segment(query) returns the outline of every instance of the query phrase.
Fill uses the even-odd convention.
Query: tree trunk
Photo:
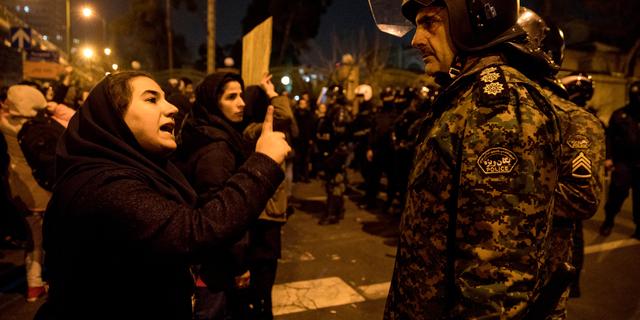
[[[286,22],[283,38],[281,47],[278,59],[278,65],[282,65],[283,63],[285,51],[288,43],[291,29],[293,21],[294,15],[293,11],[288,15],[287,24]]]
[[[167,34],[168,66],[170,78],[173,76],[173,43],[172,34],[171,11],[171,5],[170,0],[166,0],[166,18],[165,18]]]
[[[215,0],[207,0],[207,57],[207,73],[209,74],[215,72],[215,59],[216,25],[216,5]]]

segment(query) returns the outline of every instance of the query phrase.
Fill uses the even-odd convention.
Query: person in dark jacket
[[[46,108],[38,111],[35,117],[26,122],[22,127],[17,136],[20,147],[28,164],[31,168],[33,176],[39,186],[48,191],[52,191],[53,185],[55,182],[55,164],[56,146],[59,139],[62,135],[75,111],[65,105],[53,102],[49,102]]]
[[[272,131],[270,112],[255,151],[245,163],[208,202],[197,203],[197,195],[180,172],[166,157],[176,148],[173,116],[178,109],[167,102],[159,86],[149,75],[139,72],[123,72],[105,77],[93,88],[83,107],[72,119],[58,146],[56,158],[57,181],[45,217],[44,233],[50,288],[48,300],[38,312],[37,319],[191,319],[193,283],[188,267],[213,248],[227,246],[238,240],[256,218],[284,177],[279,166],[290,149],[280,134]]]
[[[241,96],[244,88],[244,83],[239,75],[232,73],[214,73],[207,76],[196,88],[196,100],[191,114],[182,130],[182,142],[176,161],[200,198],[205,201],[223,187],[226,180],[234,174],[247,159],[251,152],[249,143],[241,136],[244,127],[243,118],[245,104]],[[206,261],[198,267],[195,312],[196,319],[217,319],[240,318],[242,297],[246,292],[246,285],[249,277],[245,254],[248,241],[246,233],[240,241],[230,247],[207,254]]]
[[[627,105],[613,112],[609,122],[609,127],[607,131],[607,147],[611,149],[607,153],[608,158],[606,166],[613,169],[611,179],[608,200],[605,206],[605,219],[601,225],[599,231],[602,236],[609,236],[613,230],[615,218],[621,208],[631,189],[632,193],[632,208],[633,218],[636,228],[631,237],[640,240],[640,81],[634,81],[629,87],[628,93],[629,101]]]
[[[313,112],[310,107],[310,100],[301,99],[294,111],[295,118],[299,128],[299,135],[294,141],[295,156],[294,161],[294,182],[298,181],[306,183],[309,182],[309,164],[311,157],[311,150],[315,133]]]
[[[366,156],[370,169],[368,173],[369,179],[365,196],[367,209],[375,209],[377,206],[377,197],[381,187],[380,180],[383,174],[387,177],[387,184],[386,188],[387,198],[384,211],[391,208],[391,205],[396,196],[395,191],[396,184],[394,169],[394,154],[392,136],[393,124],[398,115],[395,106],[395,93],[392,88],[388,87],[379,95],[382,101],[382,106],[380,110],[372,116],[371,128],[369,135],[368,148]]]
[[[242,79],[238,74],[221,72],[208,75],[196,89],[196,101],[190,117],[183,128],[182,143],[177,156],[179,166],[202,200],[206,200],[224,186],[224,182],[238,170],[249,156],[252,144],[242,136],[246,126],[245,115],[245,104],[242,96],[245,87]],[[197,319],[245,319],[249,317],[248,299],[249,293],[247,289],[251,277],[248,260],[249,235],[228,250],[218,250],[211,254],[207,261],[201,265],[198,274],[199,278],[195,309]],[[277,96],[269,75],[263,79],[262,87],[270,99]],[[278,118],[278,111],[274,117]]]

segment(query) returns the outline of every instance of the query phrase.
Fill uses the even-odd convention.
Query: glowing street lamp
[[[93,49],[88,47],[82,49],[82,55],[87,59],[91,59],[94,55],[95,53]]]
[[[116,63],[112,64],[112,66],[111,66],[114,71],[117,71],[119,67],[118,64],[114,64]]]
[[[92,8],[88,7],[83,7],[81,10],[83,16],[88,18],[92,16],[93,16],[94,13]]]
[[[81,9],[82,16],[86,17],[84,18],[89,18],[96,17],[101,20],[102,24],[103,32],[103,41],[106,45],[107,43],[107,24],[105,18],[97,14],[96,13],[91,7],[86,6]]]
[[[105,48],[104,50],[104,54],[108,56],[112,53],[112,50],[109,48]]]

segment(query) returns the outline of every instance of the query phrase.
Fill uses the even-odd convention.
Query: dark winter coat
[[[58,146],[56,161],[58,177],[53,196],[45,216],[44,235],[50,286],[49,299],[41,312],[54,319],[191,319],[191,297],[194,283],[188,268],[200,255],[217,247],[224,247],[238,240],[255,219],[284,176],[274,160],[260,154],[253,154],[208,202],[196,206],[196,193],[171,162],[147,155],[115,109],[108,89],[109,75],[93,89],[86,102],[70,123]]]
[[[615,164],[619,163],[640,168],[640,105],[633,105],[629,104],[624,107],[614,111],[609,121],[609,126],[606,131],[608,154]]]
[[[215,73],[206,77],[204,81],[196,89],[196,101],[190,116],[182,130],[182,143],[176,157],[176,162],[195,190],[201,201],[207,201],[224,186],[225,181],[237,171],[252,153],[251,146],[249,142],[243,138],[242,133],[243,124],[232,123],[226,119],[219,109],[217,103],[225,84],[230,81],[237,81],[242,83],[240,78],[235,74]],[[249,240],[245,236],[241,241],[228,248],[222,248],[207,254],[198,274],[211,290],[225,290],[233,287],[235,276],[243,274],[248,268],[246,264],[246,248]],[[271,197],[273,191],[266,193],[262,190],[255,190],[265,196]]]
[[[32,171],[33,176],[39,185],[47,191],[52,191],[53,185],[55,181],[55,155],[57,142],[66,128],[48,115],[46,110],[41,110],[34,118],[26,122],[18,133],[18,140],[22,151]]]

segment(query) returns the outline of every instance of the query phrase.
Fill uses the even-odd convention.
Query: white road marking
[[[584,254],[589,254],[612,250],[625,247],[636,245],[640,245],[640,241],[635,239],[623,239],[625,240],[620,240],[603,243],[599,244],[591,245],[585,247]]]
[[[275,285],[272,292],[273,306],[273,311],[274,315],[281,315],[330,307],[343,305],[371,300],[386,299],[390,286],[390,281],[368,285],[357,286],[357,291],[351,286],[338,277],[326,278],[280,284]],[[607,251],[636,245],[640,245],[640,241],[633,239],[625,239],[592,245],[585,247],[585,254],[590,254]]]
[[[373,300],[386,298],[388,294],[390,287],[390,281],[386,282],[376,284],[359,286],[358,289],[364,296],[368,300]]]
[[[272,291],[273,307],[273,311],[274,315],[280,315],[323,308],[348,304],[365,301],[365,298],[359,294],[351,287],[341,279],[337,277],[326,278],[280,284],[274,286]]]

